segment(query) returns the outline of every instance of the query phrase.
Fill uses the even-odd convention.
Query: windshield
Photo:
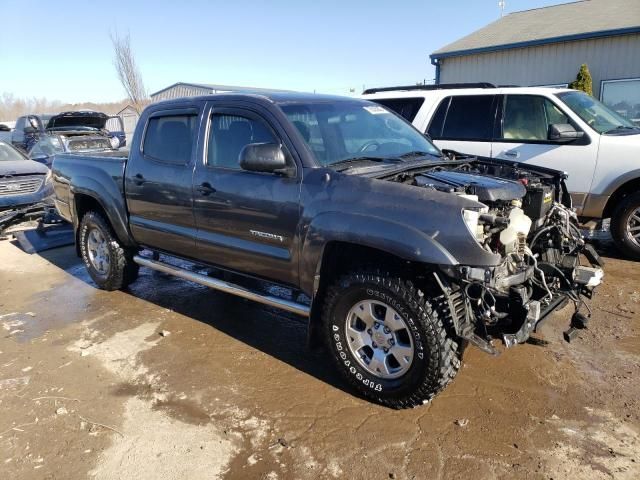
[[[630,121],[619,115],[597,100],[583,92],[576,91],[558,93],[557,96],[583,120],[592,128],[599,133],[609,133],[616,130],[633,129],[634,125]]]
[[[10,146],[0,141],[0,161],[23,161],[27,159],[20,154],[17,150]]]
[[[336,102],[284,104],[281,108],[300,133],[315,157],[318,164],[326,166],[354,159],[381,159],[427,155],[441,157],[441,153],[426,137],[422,135],[403,119],[381,106],[367,102],[353,101],[334,101]]]

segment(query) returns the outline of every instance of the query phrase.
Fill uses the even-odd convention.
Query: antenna
[[[506,0],[499,0],[498,3],[498,7],[499,7],[501,11],[501,15],[499,16],[503,17],[504,15],[504,11],[506,4]]]

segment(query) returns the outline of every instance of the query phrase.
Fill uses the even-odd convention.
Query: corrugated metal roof
[[[177,86],[190,86],[198,88],[208,89],[212,92],[220,91],[231,92],[254,92],[267,91],[271,92],[276,91],[283,91],[285,90],[280,90],[253,87],[235,86],[215,84],[190,83],[186,82],[177,82],[156,92],[150,94],[151,97],[158,95],[158,94]]]
[[[436,58],[519,47],[627,33],[640,32],[640,0],[583,0],[570,3],[512,13],[434,52],[431,57]]]

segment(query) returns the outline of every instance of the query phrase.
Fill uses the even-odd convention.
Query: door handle
[[[513,158],[519,158],[520,156],[520,152],[515,150],[510,150],[512,151],[506,151],[504,154],[505,156]]]
[[[139,186],[145,183],[146,181],[143,176],[143,175],[139,173],[135,175],[134,176],[134,184]]]
[[[206,196],[212,193],[216,193],[216,189],[211,186],[208,182],[204,182],[204,183],[197,187],[197,191],[201,193],[202,195]]]

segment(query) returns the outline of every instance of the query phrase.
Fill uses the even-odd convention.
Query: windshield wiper
[[[330,164],[328,165],[332,167],[341,165],[345,167],[337,170],[340,171],[345,170],[351,168],[351,164],[356,163],[365,162],[369,161],[379,163],[390,160],[388,157],[363,156],[359,156],[357,157],[353,157],[345,159]]]
[[[398,156],[400,157],[397,158],[403,158],[401,159],[417,157],[428,156],[439,158],[442,156],[440,156],[430,152],[422,151],[411,151]]]
[[[633,130],[637,130],[640,128],[636,127],[635,127],[627,126],[620,125],[612,129],[608,130],[603,133],[608,134],[620,131]]]

